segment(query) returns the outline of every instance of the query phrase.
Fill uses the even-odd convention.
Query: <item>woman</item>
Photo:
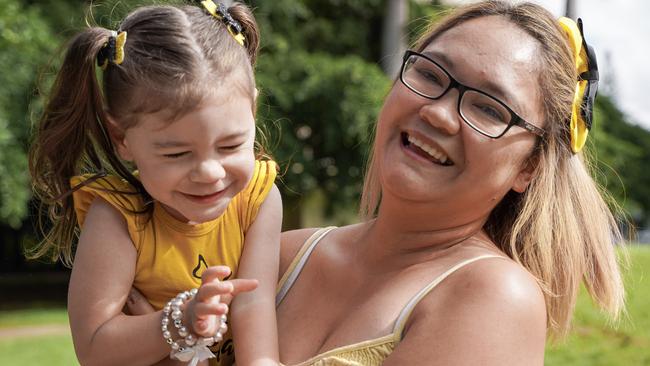
[[[581,280],[600,306],[616,317],[623,307],[623,290],[612,239],[621,239],[613,218],[588,173],[581,153],[575,154],[584,142],[590,116],[571,117],[575,91],[594,97],[596,91],[577,83],[579,70],[569,42],[583,47],[575,24],[562,26],[547,11],[533,4],[513,5],[492,1],[460,8],[426,33],[405,57],[400,79],[394,83],[380,114],[362,200],[363,223],[328,230],[304,229],[283,234],[282,279],[277,299],[278,326],[281,362],[290,365],[542,365],[547,336],[561,336],[567,332]],[[592,72],[596,59],[590,59]]]

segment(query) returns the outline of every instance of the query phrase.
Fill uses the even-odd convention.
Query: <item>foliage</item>
[[[292,193],[309,194],[315,189],[324,189],[326,207],[330,213],[343,206],[349,207],[357,202],[368,143],[377,114],[390,82],[379,69],[382,24],[387,15],[384,0],[279,0],[273,1],[249,0],[258,20],[262,35],[262,46],[257,71],[260,92],[258,118],[269,139],[271,153],[282,165],[285,172],[281,186],[285,197],[290,201],[297,196]],[[0,90],[0,222],[17,227],[26,216],[29,197],[26,157],[30,119],[35,119],[41,104],[40,96],[32,94],[39,70],[72,33],[90,23],[115,28],[122,17],[137,5],[183,3],[187,0],[105,0],[85,1],[83,5],[73,0],[32,0],[23,5],[16,0],[0,0],[0,61],[7,72],[0,73],[0,82],[6,87]],[[649,158],[650,132],[631,124],[610,99],[600,96],[597,102],[596,121],[590,144],[598,159],[599,179],[621,204],[631,212],[637,221],[644,221],[650,211],[650,171],[638,168]],[[409,1],[410,20],[407,32],[411,43],[445,9],[436,2]]]
[[[34,91],[40,67],[46,63],[58,41],[53,38],[52,33],[39,10],[33,7],[24,7],[14,0],[0,0],[0,63],[3,69],[0,73],[0,143],[0,221],[16,228],[20,226],[22,219],[27,215],[27,203],[31,195],[27,168],[26,147],[28,143],[30,130],[30,101],[35,115],[40,107],[40,100]]]
[[[598,162],[599,180],[622,206],[630,213],[637,224],[641,224],[645,221],[650,220],[650,172],[646,169],[641,169],[650,159],[650,132],[639,126],[629,123],[627,118],[608,96],[598,95],[594,116],[595,120],[590,144],[591,150],[595,152]]]

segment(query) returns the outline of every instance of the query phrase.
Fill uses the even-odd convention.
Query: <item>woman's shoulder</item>
[[[339,227],[329,227],[333,230],[327,230],[328,228],[319,227],[313,228],[304,228],[282,232],[281,239],[280,270],[280,276],[284,273],[306,243],[319,232],[328,235],[322,239],[323,243],[341,241],[345,241],[352,235],[354,235],[362,228],[363,224],[355,224]]]
[[[479,351],[483,347],[499,347],[496,349],[509,349],[516,347],[537,353],[541,349],[543,354],[547,327],[545,299],[541,288],[537,281],[524,267],[507,257],[486,256],[460,268],[450,275],[417,304],[407,324],[406,331],[442,340],[441,347],[468,347],[466,351]]]

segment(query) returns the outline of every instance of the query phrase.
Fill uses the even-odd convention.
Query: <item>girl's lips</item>
[[[226,190],[227,189],[223,189],[223,190],[211,194],[203,195],[194,195],[186,193],[182,193],[183,196],[192,201],[201,204],[208,204],[213,203],[217,200],[223,195]]]

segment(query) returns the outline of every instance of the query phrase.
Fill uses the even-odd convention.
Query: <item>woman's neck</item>
[[[400,263],[404,264],[423,261],[438,255],[473,237],[489,244],[490,240],[482,230],[483,226],[487,219],[487,214],[473,216],[466,214],[456,215],[445,212],[443,208],[436,210],[430,207],[419,207],[412,204],[404,205],[408,208],[390,204],[390,202],[383,201],[379,209],[377,218],[369,223],[362,239],[363,244],[359,248],[365,257],[372,262],[381,263]]]

